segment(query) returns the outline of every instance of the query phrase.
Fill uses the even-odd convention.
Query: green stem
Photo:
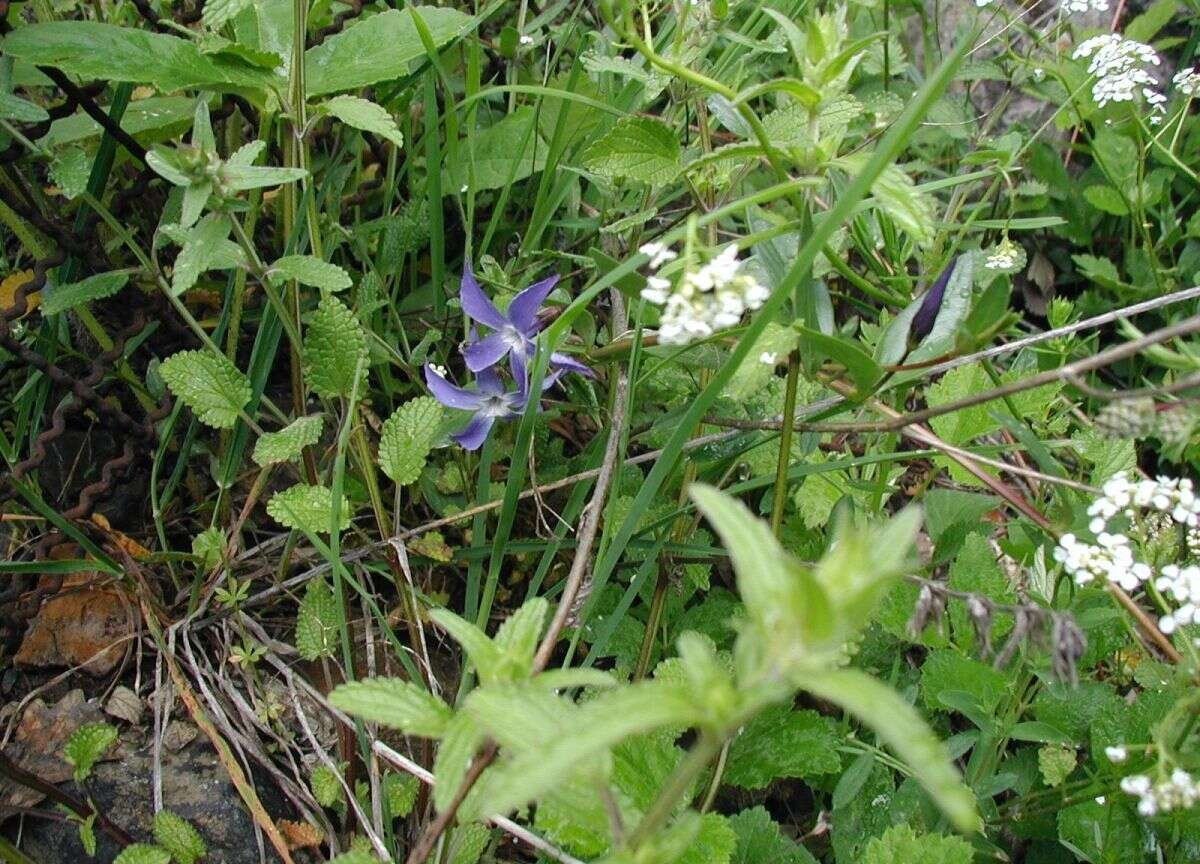
[[[695,780],[721,750],[722,739],[710,732],[704,731],[684,759],[671,775],[646,814],[628,838],[627,845],[630,850],[635,850],[655,833],[666,825],[680,800],[687,794]]]
[[[779,443],[780,449],[776,473],[771,519],[772,532],[779,537],[786,505],[788,489],[788,470],[790,466],[791,445],[794,434],[794,418],[797,395],[800,360],[799,350],[794,350],[789,354],[782,425]]]

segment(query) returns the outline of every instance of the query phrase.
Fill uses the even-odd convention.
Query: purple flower
[[[509,357],[514,376],[519,383],[526,379],[528,366],[536,349],[535,338],[542,326],[537,314],[559,279],[556,274],[533,284],[516,295],[509,305],[507,314],[501,313],[484,293],[467,262],[464,267],[460,290],[460,300],[464,311],[472,320],[495,331],[480,339],[472,339],[463,347],[467,367],[475,374],[495,366],[505,357]],[[573,372],[590,376],[594,374],[589,367],[565,354],[553,352],[550,359],[550,371]]]
[[[427,383],[435,398],[447,407],[473,411],[473,416],[464,428],[451,437],[466,450],[476,450],[483,444],[496,420],[512,418],[522,413],[528,400],[525,384],[519,381],[517,389],[510,392],[506,391],[497,372],[493,369],[480,370],[476,376],[477,389],[471,390],[457,386],[449,381],[431,365],[424,366]]]
[[[915,316],[912,321],[910,333],[918,341],[925,338],[932,330],[943,301],[946,289],[959,259],[955,259],[944,271],[933,285],[927,290]]]

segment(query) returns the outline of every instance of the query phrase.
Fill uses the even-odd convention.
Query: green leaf
[[[243,11],[252,7],[254,0],[209,0],[204,4],[201,21],[204,27],[210,30],[218,30],[225,24],[233,19]]]
[[[252,393],[248,379],[225,357],[201,350],[177,352],[159,366],[159,373],[172,392],[192,410],[203,423],[218,428],[233,428],[241,411],[250,401]]]
[[[976,832],[981,824],[973,795],[963,784],[944,747],[915,709],[890,688],[858,670],[848,669],[832,669],[800,677],[798,684],[818,697],[836,703],[871,727],[894,752],[907,763],[913,774],[959,831]]]
[[[470,715],[464,711],[456,712],[447,725],[437,750],[434,765],[435,784],[434,789],[434,802],[438,811],[444,810],[454,798],[484,738],[484,732]]]
[[[330,765],[320,764],[313,770],[310,779],[310,786],[317,803],[324,807],[331,808],[336,807],[345,800],[345,790],[338,774]]]
[[[299,459],[305,447],[313,445],[319,440],[323,426],[323,417],[318,414],[299,418],[280,430],[264,434],[256,441],[252,457],[255,463],[261,467],[277,463],[293,461]]]
[[[207,854],[207,847],[201,836],[191,824],[171,811],[164,809],[155,814],[153,826],[155,839],[162,848],[166,849],[177,864],[193,864]]]
[[[443,194],[455,192],[468,184],[475,192],[503,188],[544,169],[547,147],[537,132],[537,111],[527,106],[518,109],[475,135],[474,148],[459,159],[453,171],[447,170],[443,182]]]
[[[762,789],[778,778],[803,778],[835,773],[840,769],[841,760],[837,750],[839,739],[833,721],[811,710],[793,710],[790,705],[776,705],[767,708],[746,724],[730,747],[725,778],[727,782],[749,789]]]
[[[761,805],[740,812],[728,818],[728,823],[737,837],[737,845],[730,864],[816,864],[816,859],[802,846],[784,836],[778,824],[774,822],[766,809]]]
[[[379,447],[378,462],[385,474],[400,487],[415,482],[419,477],[439,430],[444,412],[443,406],[435,398],[425,396],[412,399],[397,408],[383,425]]]
[[[954,692],[968,694],[985,715],[991,715],[1008,693],[1009,678],[1002,672],[953,650],[942,650],[929,653],[921,669],[921,690],[925,705],[932,711],[948,711],[947,703],[942,699],[943,694]]]
[[[539,638],[544,628],[550,605],[545,598],[537,597],[527,601],[504,621],[498,629],[493,641],[495,646],[512,666],[522,670],[521,676],[527,675],[532,666],[532,662]]]
[[[1119,862],[1139,862],[1147,859],[1146,849],[1153,848],[1155,842],[1145,822],[1136,816],[1134,807],[1114,806],[1113,802],[1101,804],[1092,800],[1057,810],[1058,840],[1072,851],[1077,859],[1095,864],[1115,864]]]
[[[1110,186],[1098,184],[1086,187],[1083,191],[1084,198],[1095,208],[1105,213],[1120,216],[1127,216],[1129,212],[1128,206],[1120,193]]]
[[[702,815],[699,828],[694,839],[676,860],[677,864],[729,864],[737,844],[737,836],[724,815],[710,812]]]
[[[336,602],[331,589],[322,577],[316,577],[309,582],[305,595],[298,609],[295,640],[297,651],[303,659],[311,661],[326,657],[333,657],[338,645],[338,623]]]
[[[305,376],[310,388],[322,398],[348,397],[353,390],[355,374],[362,365],[365,376],[366,337],[354,313],[335,297],[325,296],[310,319],[304,342],[303,352]]]
[[[152,96],[131,102],[121,119],[121,128],[139,141],[152,142],[167,140],[186,131],[193,118],[195,103],[195,98],[180,96]],[[103,127],[83,111],[55,121],[46,136],[38,141],[49,150],[99,137],[104,133]],[[106,114],[110,114],[110,109],[102,104],[101,109]]]
[[[10,93],[0,92],[0,119],[16,121],[22,123],[37,123],[49,120],[49,115],[44,108]]]
[[[839,335],[829,335],[806,326],[796,327],[801,336],[801,345],[810,349],[816,354],[828,357],[845,367],[860,394],[864,396],[872,392],[884,374],[878,363],[858,345]]]
[[[448,864],[477,864],[486,849],[491,837],[491,832],[487,826],[477,823],[459,824],[454,830],[449,842],[449,851]]]
[[[170,864],[171,856],[169,852],[159,846],[142,843],[134,843],[127,847],[113,860],[113,864]]]
[[[309,97],[346,90],[352,90],[409,75],[411,61],[426,57],[425,48],[408,11],[389,10],[380,14],[362,17],[344,31],[328,38],[305,53],[305,77]],[[429,6],[414,7],[426,25],[435,46],[439,47],[467,32],[475,26],[474,19],[454,9]]]
[[[336,292],[351,287],[352,281],[349,275],[343,268],[310,255],[289,255],[276,260],[269,268],[268,275],[272,282],[277,283],[288,280],[294,280],[302,284]]]
[[[614,127],[590,145],[583,155],[583,165],[588,170],[610,179],[629,179],[657,186],[674,179],[682,168],[682,152],[674,130],[661,121],[644,117],[627,117],[621,119]]]
[[[66,199],[73,200],[86,191],[92,164],[91,157],[80,148],[71,147],[57,153],[50,164],[50,175]]]
[[[316,534],[330,532],[333,505],[331,491],[328,487],[317,485],[296,484],[288,489],[275,493],[267,504],[267,513],[283,526]],[[343,497],[338,530],[346,530],[350,524],[350,508],[348,500]]]
[[[373,854],[357,849],[353,849],[340,854],[329,860],[329,864],[379,864],[378,858]]]
[[[46,315],[58,314],[94,300],[102,299],[112,296],[122,289],[128,281],[128,272],[110,272],[91,276],[79,281],[64,285],[56,285],[50,292],[43,291],[42,313]]]
[[[476,669],[481,682],[485,684],[493,683],[500,679],[503,655],[488,636],[477,626],[445,608],[440,608],[429,611],[430,619],[459,643]]]
[[[403,146],[403,136],[394,118],[386,109],[370,100],[350,95],[341,95],[332,98],[320,105],[318,110],[335,117],[353,128],[372,133],[392,142],[398,147]]]
[[[223,531],[215,525],[206,529],[195,537],[192,542],[192,554],[199,558],[200,568],[206,572],[216,567],[221,562],[225,547],[225,539]]]
[[[4,49],[7,56],[59,69],[79,79],[153,84],[160,91],[169,92],[192,88],[227,90],[234,86],[262,89],[275,79],[259,71],[237,64],[217,61],[202,54],[192,41],[170,35],[90,21],[49,21],[18,27],[5,37]]]
[[[956,260],[931,330],[914,350],[906,357],[906,362],[914,363],[940,356],[950,352],[954,347],[958,331],[970,313],[973,291],[976,257],[975,253],[964,253]]]
[[[1073,747],[1049,744],[1038,749],[1038,767],[1047,786],[1054,787],[1060,786],[1070,775],[1075,769],[1077,762],[1077,755]]]
[[[933,201],[928,194],[918,189],[911,177],[895,165],[890,165],[880,174],[871,187],[873,203],[891,217],[898,227],[907,232],[920,245],[927,245],[934,237]],[[857,174],[870,157],[870,153],[859,153],[836,160],[836,164],[852,175]]]
[[[1174,0],[1155,0],[1147,9],[1127,24],[1124,29],[1124,34],[1126,38],[1149,44],[1172,20],[1178,9],[1178,3]]]
[[[331,703],[346,712],[366,720],[380,723],[412,735],[438,739],[445,731],[454,713],[445,703],[413,683],[395,678],[375,678],[339,685],[329,696]]]
[[[304,179],[308,173],[305,169],[273,166],[261,166],[237,163],[232,158],[224,163],[218,171],[218,175],[222,188],[226,191],[243,191],[252,189],[272,187]]]
[[[232,227],[227,216],[211,212],[198,222],[185,236],[183,247],[175,260],[172,281],[172,293],[178,297],[193,287],[201,274],[212,269],[228,269],[239,265],[242,260],[242,253],[238,246],[227,238]]]
[[[880,837],[875,838],[867,845],[863,864],[971,864],[976,859],[971,845],[959,838],[940,834],[917,834],[910,825],[894,825]]]
[[[89,776],[95,764],[118,739],[118,731],[115,726],[104,722],[94,722],[82,725],[71,735],[64,748],[63,757],[66,762],[74,767],[74,777],[77,782],[81,782]]]
[[[420,784],[418,778],[409,774],[389,773],[384,777],[382,786],[384,796],[388,803],[388,809],[392,819],[403,818],[411,812],[416,800]]]

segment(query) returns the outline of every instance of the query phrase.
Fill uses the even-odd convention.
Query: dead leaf
[[[8,310],[14,306],[17,289],[33,280],[34,274],[32,270],[13,271],[0,282],[0,310]],[[40,292],[34,292],[26,296],[26,301],[28,305],[27,313],[37,308],[40,304]]]
[[[445,564],[453,559],[453,550],[446,543],[442,534],[437,531],[430,531],[409,543],[407,548],[414,553]]]
[[[14,659],[15,664],[32,667],[82,666],[86,671],[95,676],[105,676],[116,667],[127,649],[127,638],[133,631],[133,621],[130,608],[121,595],[111,587],[92,587],[95,577],[88,574],[77,574],[67,579],[58,595],[45,602],[31,622]]]
[[[100,513],[93,513],[90,520],[99,528],[107,533],[117,547],[136,560],[144,560],[150,557],[152,553],[138,542],[122,532],[112,528],[107,518]]]
[[[136,725],[140,720],[143,710],[143,702],[134,691],[127,687],[119,685],[114,689],[105,705],[104,712],[115,718],[123,720],[132,725]]]
[[[324,836],[320,829],[310,823],[283,819],[277,823],[280,830],[290,850],[319,847],[324,842]]]
[[[180,720],[173,720],[168,723],[163,736],[163,745],[172,752],[178,752],[192,742],[198,736],[198,729],[191,724]]]
[[[26,707],[16,728],[11,742],[4,750],[5,755],[17,765],[51,784],[63,783],[74,775],[72,767],[64,761],[61,755],[70,736],[83,724],[102,720],[102,715],[97,707],[87,701],[81,689],[71,691],[51,707],[41,699],[35,699]],[[41,802],[43,795],[0,776],[0,817],[11,807],[31,807]]]

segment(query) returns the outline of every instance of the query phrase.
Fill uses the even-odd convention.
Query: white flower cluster
[[[1134,591],[1152,575],[1149,565],[1135,561],[1127,536],[1100,532],[1095,545],[1080,541],[1071,533],[1063,535],[1053,553],[1055,560],[1063,564],[1065,570],[1082,586],[1098,579],[1104,582],[1115,582],[1127,591]]]
[[[1155,113],[1150,122],[1158,122],[1165,107],[1166,97],[1159,91],[1157,82],[1146,67],[1160,65],[1160,59],[1154,49],[1145,44],[1113,33],[1093,37],[1080,44],[1073,53],[1073,59],[1090,58],[1088,73],[1096,78],[1092,91],[1093,98],[1100,108],[1111,102],[1132,102],[1140,91],[1142,97]]]
[[[1027,258],[1024,248],[1006,237],[984,258],[984,265],[985,269],[1002,273],[1015,273],[1025,265]]]
[[[650,276],[640,296],[650,302],[663,306],[659,334],[659,343],[680,345],[711,336],[714,332],[737,325],[746,311],[759,309],[769,296],[769,291],[749,274],[741,273],[736,246],[731,244],[709,262],[695,270],[687,269],[673,289],[671,280],[657,275]],[[653,271],[677,257],[676,253],[660,243],[649,243],[638,250],[650,257],[649,266]]]
[[[1172,80],[1175,87],[1178,91],[1188,96],[1193,96],[1200,95],[1200,73],[1196,72],[1192,66],[1181,70],[1174,75]]]
[[[1145,817],[1151,817],[1176,810],[1191,808],[1200,798],[1200,786],[1186,770],[1175,769],[1168,778],[1155,782],[1145,775],[1130,775],[1121,779],[1120,786],[1122,791],[1139,798],[1138,813]]]
[[[1155,581],[1155,587],[1166,597],[1179,604],[1176,608],[1159,619],[1159,629],[1166,634],[1171,634],[1180,626],[1200,624],[1200,567],[1193,565],[1182,567],[1175,565],[1167,565],[1161,568],[1161,574]]]
[[[1088,515],[1093,517],[1089,526],[1093,532],[1098,534],[1106,529],[1109,521],[1120,513],[1132,519],[1139,510],[1150,509],[1169,514],[1173,520],[1190,528],[1200,527],[1200,499],[1195,495],[1194,485],[1190,479],[1161,476],[1153,480],[1134,481],[1124,472],[1118,472],[1102,486],[1102,495],[1089,507]]]
[[[1109,7],[1109,0],[1062,0],[1061,5],[1061,12],[1068,14],[1081,14],[1090,11],[1097,11],[1099,12],[1108,11]]]

